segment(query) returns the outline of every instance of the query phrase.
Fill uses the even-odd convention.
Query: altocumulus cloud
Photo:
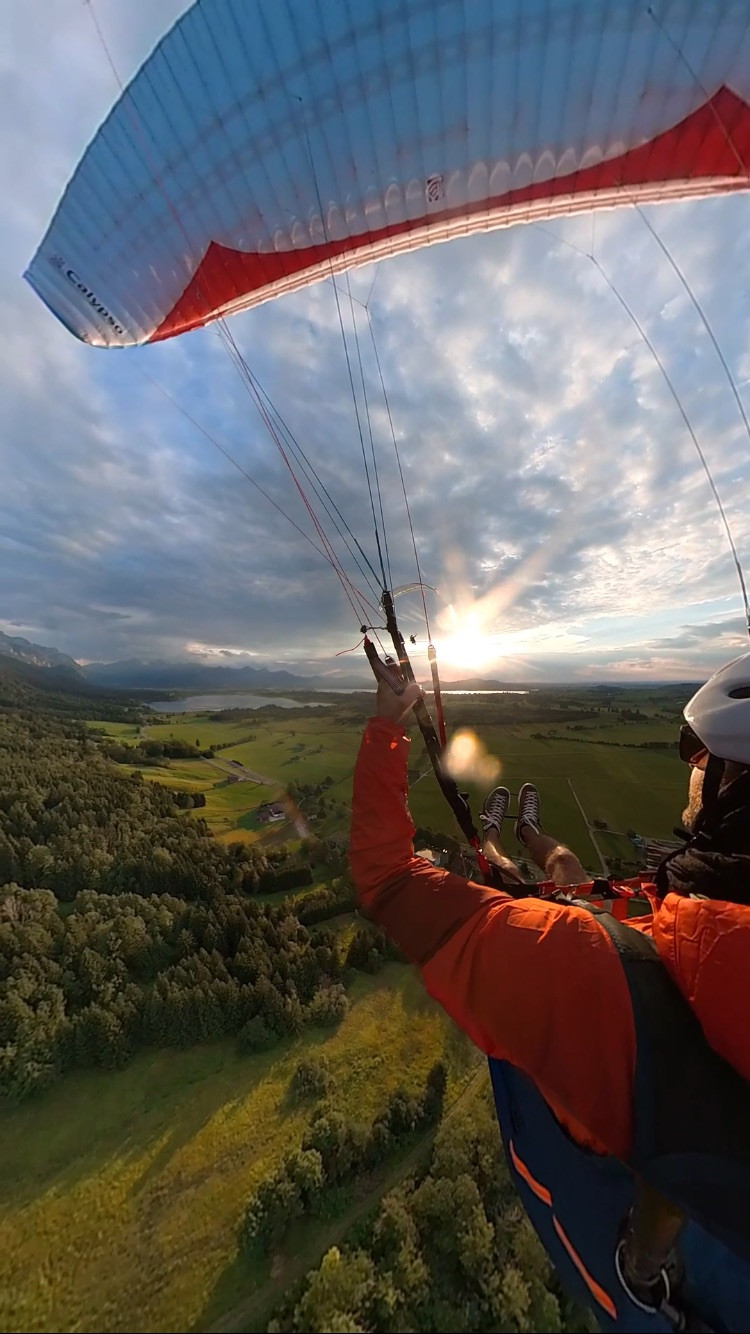
[[[733,567],[704,475],[662,370],[586,253],[592,251],[647,331],[711,462],[742,552],[750,547],[748,439],[715,354],[683,289],[636,210],[480,236],[406,256],[351,276],[353,296],[369,304],[426,580],[440,590],[435,619],[444,603],[475,610],[495,645],[482,669],[533,677],[694,677],[705,673],[743,645]],[[12,10],[0,138],[7,177],[2,232],[2,320],[7,333],[0,375],[1,451],[0,541],[4,567],[2,624],[86,659],[203,653],[222,661],[277,661],[320,670],[358,637],[356,619],[328,565],[161,391],[166,390],[317,543],[302,503],[236,372],[210,329],[152,349],[106,355],[76,344],[19,280],[82,149],[118,92],[87,10],[74,0],[34,0]],[[250,365],[312,460],[376,568],[371,511],[332,285],[326,282],[233,320],[233,331]],[[747,308],[746,196],[653,209],[647,214],[689,278],[742,388],[750,373]],[[403,499],[365,313],[355,302],[382,487],[394,584],[416,577]],[[98,0],[97,13],[119,72],[127,78],[186,4],[173,0],[124,5]],[[405,628],[419,631],[416,600],[403,600]],[[347,560],[354,583],[367,592],[364,576]],[[344,282],[340,281],[343,314],[352,319]]]

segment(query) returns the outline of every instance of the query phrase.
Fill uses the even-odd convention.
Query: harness
[[[653,941],[586,901],[577,903],[595,914],[614,942],[631,996],[637,1040],[633,1147],[628,1163],[583,1149],[566,1133],[530,1079],[504,1061],[489,1060],[495,1100],[509,1166],[529,1215],[563,1282],[573,1295],[593,1306],[603,1328],[620,1331],[695,1330],[744,1330],[750,1326],[750,1086],[708,1046],[694,1014],[666,973]]]

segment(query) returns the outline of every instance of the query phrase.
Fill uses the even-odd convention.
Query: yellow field
[[[181,1052],[141,1053],[124,1072],[71,1076],[49,1094],[0,1117],[0,1328],[9,1331],[173,1331],[205,1328],[241,1300],[261,1291],[267,1272],[251,1274],[236,1258],[236,1229],[253,1188],[300,1139],[311,1109],[289,1109],[284,1096],[299,1055],[313,1047],[326,1051],[334,1077],[333,1104],[353,1116],[369,1121],[398,1083],[414,1090],[422,1086],[430,1066],[443,1055],[454,1076],[465,1073],[471,1050],[423,992],[413,973],[392,963],[376,978],[359,977],[352,991],[353,1008],[335,1034],[311,1033],[261,1056],[240,1058],[228,1042]]]

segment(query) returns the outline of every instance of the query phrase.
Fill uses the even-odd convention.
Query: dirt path
[[[281,1267],[278,1275],[268,1280],[261,1289],[209,1327],[205,1334],[237,1334],[251,1326],[256,1329],[264,1329],[273,1311],[287,1291],[318,1263],[331,1247],[343,1244],[350,1230],[372,1209],[374,1204],[410,1173],[427,1154],[437,1129],[451,1119],[465,1102],[476,1095],[484,1085],[487,1077],[485,1061],[483,1061],[446,1112],[437,1126],[431,1129],[364,1199],[352,1204],[348,1210],[327,1227],[318,1231],[313,1239]]]
[[[609,875],[609,867],[596,838],[595,831],[577,795],[571,779],[567,779],[572,794],[586,825],[591,842],[599,859],[602,872],[605,877]]]
[[[205,762],[218,770],[225,775],[233,775],[257,784],[275,787],[282,786],[277,779],[263,775],[244,766],[227,761],[203,757]]]

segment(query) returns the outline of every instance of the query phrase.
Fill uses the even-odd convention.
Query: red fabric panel
[[[582,170],[508,191],[503,195],[411,219],[356,236],[292,250],[264,254],[237,251],[212,242],[188,286],[149,341],[160,341],[204,324],[229,303],[248,293],[259,292],[289,275],[301,273],[344,254],[356,256],[357,250],[428,227],[437,231],[452,220],[537,205],[534,216],[544,217],[539,201],[601,193],[607,196],[630,187],[738,177],[737,188],[746,188],[750,161],[750,107],[728,88],[721,88],[709,101],[671,129],[635,149]]]

